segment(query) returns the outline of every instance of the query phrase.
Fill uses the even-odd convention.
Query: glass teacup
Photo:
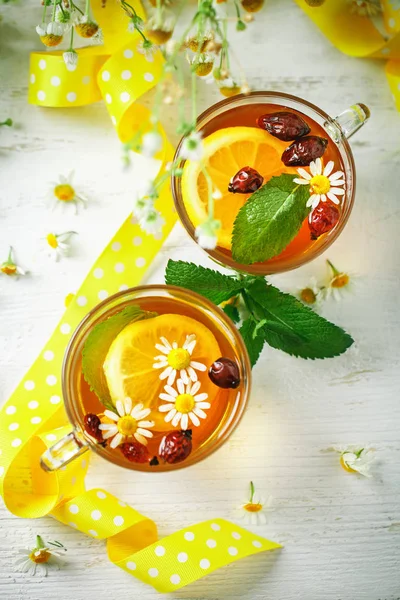
[[[257,275],[266,275],[294,269],[314,259],[328,248],[340,234],[350,215],[354,201],[356,179],[354,159],[348,140],[369,118],[369,110],[364,104],[356,104],[342,113],[337,118],[332,118],[321,109],[305,100],[287,94],[276,92],[254,92],[248,95],[239,95],[222,101],[212,106],[200,115],[197,122],[197,129],[202,133],[204,138],[226,128],[237,127],[250,127],[257,128],[257,119],[265,113],[269,114],[281,111],[290,111],[302,117],[309,127],[311,135],[325,139],[328,144],[326,153],[322,158],[322,167],[330,161],[334,162],[334,170],[342,172],[345,182],[338,220],[333,228],[316,239],[311,234],[306,218],[299,232],[283,251],[268,260],[251,264],[240,264],[233,259],[229,243],[222,243],[220,236],[217,246],[214,250],[207,250],[210,257],[223,266]],[[172,177],[172,189],[176,208],[180,219],[190,236],[196,241],[195,229],[197,224],[192,222],[185,204],[181,177]],[[214,199],[215,219],[229,220],[226,212],[233,211],[232,204],[239,201],[239,206],[245,203],[250,195],[228,194],[229,176],[223,184],[222,199]],[[270,138],[278,154],[288,148],[292,141],[282,141]],[[300,177],[297,167],[286,167],[281,163],[283,167],[271,175],[287,173]],[[243,150],[243,165],[236,164],[237,169],[247,166],[253,167],[252,159]],[[177,148],[175,157],[179,158],[183,138]],[[235,212],[230,221],[232,231]],[[185,162],[181,161],[180,167],[185,167]],[[235,172],[228,174],[233,177]],[[222,175],[218,181],[223,181]],[[265,132],[266,139],[269,134]]]
[[[41,458],[41,467],[48,471],[56,470],[90,449],[111,462],[123,467],[147,471],[163,471],[189,466],[207,457],[225,442],[237,426],[244,412],[250,392],[251,368],[246,347],[237,329],[223,311],[201,296],[181,288],[163,285],[149,285],[135,288],[116,294],[98,305],[83,319],[72,336],[65,355],[62,374],[63,397],[67,414],[72,426],[71,432],[52,446]],[[83,373],[82,358],[85,344],[94,328],[134,304],[147,313],[147,317],[128,324],[115,338],[107,352],[107,371],[98,363],[99,376],[106,374],[113,402],[105,406],[87,382]],[[228,382],[229,387],[216,386],[208,374],[210,366],[221,357],[230,360],[237,370],[237,380]]]

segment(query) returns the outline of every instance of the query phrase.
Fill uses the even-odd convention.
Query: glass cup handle
[[[339,142],[344,137],[348,139],[362,127],[368,120],[371,114],[369,109],[365,104],[359,103],[353,105],[341,113],[335,118],[325,123],[325,127],[335,142]]]
[[[72,431],[71,432],[58,441],[45,452],[43,454],[40,459],[40,465],[46,472],[58,470],[59,469],[84,453],[89,449],[89,445],[84,438],[80,436],[78,432]]]

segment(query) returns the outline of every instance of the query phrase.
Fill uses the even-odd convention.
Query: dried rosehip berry
[[[277,138],[283,141],[288,141],[295,140],[300,137],[306,136],[311,130],[308,124],[299,116],[295,113],[284,111],[262,115],[257,119],[258,126]]]
[[[211,381],[216,385],[221,388],[227,389],[230,388],[234,389],[238,387],[240,383],[240,375],[237,363],[228,358],[221,357],[212,364],[208,374]]]
[[[326,203],[322,203],[314,209],[310,215],[308,223],[311,234],[311,239],[315,240],[323,234],[326,233],[335,227],[339,219],[339,211],[334,205]]]
[[[175,464],[183,461],[189,456],[192,450],[192,430],[189,429],[184,431],[172,431],[165,436],[161,442],[159,452],[160,457],[168,464]]]
[[[248,166],[241,169],[232,177],[228,186],[228,191],[234,193],[241,193],[245,194],[254,192],[262,186],[263,182],[263,178],[258,172],[258,171]]]
[[[299,139],[292,143],[283,153],[281,158],[285,166],[295,167],[298,166],[308,166],[310,163],[323,155],[328,145],[328,139],[315,136],[308,136]]]
[[[99,441],[103,441],[102,433],[99,428],[101,421],[97,414],[89,413],[84,416],[84,426],[87,433]]]
[[[125,458],[126,458],[131,462],[139,463],[143,464],[149,462],[150,456],[146,446],[135,441],[136,442],[126,442],[121,445],[120,449]]]

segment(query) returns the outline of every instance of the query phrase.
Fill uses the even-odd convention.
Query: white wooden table
[[[325,304],[324,315],[348,329],[358,343],[344,356],[330,361],[306,362],[267,348],[254,372],[254,390],[245,418],[228,443],[213,457],[189,469],[155,476],[125,471],[94,458],[88,475],[88,486],[103,486],[155,520],[162,536],[199,520],[219,516],[230,518],[235,507],[242,502],[251,478],[264,496],[273,495],[275,509],[257,532],[285,544],[282,551],[250,558],[218,572],[170,596],[184,599],[303,600],[394,600],[400,598],[400,474],[399,275],[399,200],[400,124],[380,61],[350,59],[336,51],[291,0],[270,0],[264,12],[241,38],[240,55],[253,88],[279,90],[305,97],[334,115],[357,100],[367,103],[373,112],[371,121],[352,141],[358,172],[357,202],[346,230],[327,254],[338,266],[360,274],[354,294],[339,304]],[[5,257],[9,243],[16,247],[18,261],[33,273],[19,282],[3,276],[0,281],[0,403],[6,400],[58,322],[66,293],[75,291],[102,247],[130,210],[135,179],[148,164],[138,159],[131,171],[122,172],[120,145],[102,103],[79,109],[44,110],[27,105],[28,51],[39,47],[35,29],[40,8],[34,0],[2,8],[5,20],[0,26],[1,119],[11,115],[16,127],[0,129],[0,252]],[[35,522],[16,518],[1,508],[0,513],[0,599],[5,600],[61,600],[156,599],[157,593],[112,565],[107,559],[103,544],[47,518]],[[36,533],[61,540],[68,548],[68,566],[43,580],[12,572],[16,550],[32,542]],[[73,169],[78,183],[91,199],[88,209],[75,216],[72,211],[52,213],[43,206],[49,182]],[[344,473],[336,455],[324,451],[333,444],[370,443],[377,448],[376,476],[370,480]],[[162,282],[166,259],[183,257],[206,264],[207,260],[178,224],[148,275],[147,282]],[[78,230],[73,257],[54,265],[32,251],[47,230]],[[298,271],[272,278],[283,289],[294,291],[312,275],[324,274],[324,256]],[[201,110],[220,98],[212,86],[201,86]]]

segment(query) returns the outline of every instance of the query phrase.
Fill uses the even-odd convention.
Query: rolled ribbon
[[[387,60],[386,67],[386,75],[398,110],[400,110],[400,0],[382,0],[383,13],[382,18],[383,28],[375,26],[375,21],[370,18],[351,13],[349,0],[328,0],[320,7],[311,7],[303,0],[294,0],[314,22],[331,42],[335,46],[345,54],[358,58],[379,58]]]
[[[86,314],[109,295],[139,284],[176,220],[169,188],[163,185],[156,205],[165,219],[162,236],[156,239],[143,233],[137,224],[128,218],[97,260],[41,353],[0,412],[0,492],[8,509],[18,517],[35,518],[50,514],[55,518],[97,539],[107,539],[108,556],[113,563],[161,592],[168,592],[178,589],[227,564],[249,555],[281,547],[276,544],[221,519],[199,523],[158,541],[156,524],[104,490],[85,490],[84,480],[87,469],[89,453],[56,472],[46,473],[41,469],[39,460],[42,453],[71,430],[62,404],[61,369],[64,352],[73,331]],[[99,0],[92,1],[95,15],[104,32],[105,46],[78,50],[79,60],[76,66],[66,66],[60,52],[33,53],[31,57],[29,99],[31,103],[54,107],[77,106],[103,99],[121,140],[127,141],[138,132],[143,133],[150,127],[149,111],[137,103],[137,99],[154,86],[162,72],[162,57],[160,51],[147,55],[140,48],[140,35],[126,32],[126,18],[116,0],[108,0],[104,7]],[[174,152],[162,130],[164,145],[158,156],[161,161],[160,176]],[[138,14],[142,12],[141,6],[134,1]]]

